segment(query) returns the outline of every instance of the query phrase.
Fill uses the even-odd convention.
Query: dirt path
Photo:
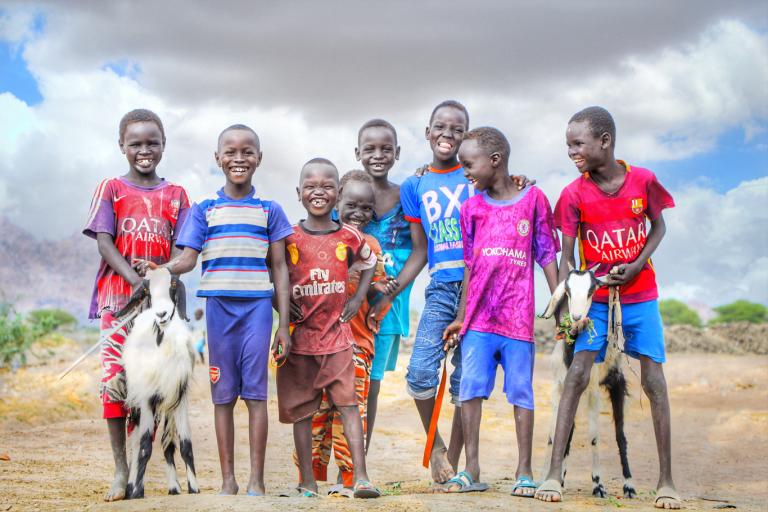
[[[163,460],[157,452],[149,465],[145,501],[105,504],[101,500],[111,477],[112,466],[104,422],[99,418],[94,397],[96,366],[94,360],[60,384],[54,379],[63,362],[0,375],[0,454],[9,454],[11,461],[0,461],[0,512],[22,510],[312,510],[437,510],[602,510],[615,508],[652,510],[652,491],[658,471],[648,400],[640,397],[639,378],[632,376],[626,428],[631,465],[641,497],[633,501],[616,498],[604,500],[591,498],[590,459],[584,419],[580,416],[568,474],[566,503],[558,506],[509,497],[516,459],[512,410],[504,401],[500,386],[485,407],[481,438],[482,478],[493,486],[489,492],[456,496],[432,493],[428,470],[420,466],[424,438],[412,402],[403,391],[406,356],[402,354],[398,370],[384,381],[377,428],[369,456],[369,472],[387,495],[379,500],[366,502],[337,499],[308,500],[279,498],[273,496],[294,482],[297,474],[290,461],[291,427],[277,423],[275,398],[270,399],[270,431],[266,473],[269,498],[218,497],[219,474],[206,369],[198,366],[191,410],[195,454],[202,495],[165,496]],[[709,510],[727,501],[742,510],[765,510],[768,488],[768,357],[701,354],[673,354],[666,368],[671,392],[675,478],[688,510]],[[541,468],[550,416],[550,373],[545,356],[538,355],[535,384],[537,414],[534,445],[534,467]],[[621,494],[621,480],[610,416],[605,408],[601,417],[603,477],[612,496]],[[241,489],[247,481],[247,418],[244,405],[236,411],[237,438],[236,467]],[[440,427],[448,429],[451,410],[445,407]]]

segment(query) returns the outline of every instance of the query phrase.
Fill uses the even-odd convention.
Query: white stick
[[[112,330],[101,336],[97,342],[93,345],[76,360],[65,370],[57,377],[59,381],[80,364],[84,360],[97,349],[99,348],[102,342],[110,338],[115,333],[130,321],[137,316],[141,307],[140,303],[136,308],[126,315],[124,319],[119,322]]]

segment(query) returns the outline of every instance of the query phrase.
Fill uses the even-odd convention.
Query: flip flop
[[[295,487],[282,492],[278,495],[281,497],[296,497],[315,498],[319,498],[320,496],[319,494],[311,490],[300,487]]]
[[[656,491],[656,497],[654,501],[654,505],[656,508],[663,509],[665,508],[663,503],[659,503],[659,500],[663,499],[667,499],[677,501],[678,509],[682,507],[682,500],[680,496],[676,491],[676,490],[670,487],[662,487]]]
[[[334,497],[353,498],[354,491],[343,486],[343,484],[335,484],[328,489],[327,494],[329,496]]]
[[[515,491],[519,489],[537,489],[538,487],[536,483],[532,479],[526,475],[521,475],[517,480],[514,485],[512,489],[512,495],[516,497],[527,498],[533,498],[535,493],[529,494],[517,494]]]
[[[445,493],[481,492],[485,491],[490,487],[485,483],[479,482],[475,482],[471,475],[465,471],[461,471],[455,476],[447,481],[445,485]],[[452,490],[448,488],[452,485],[457,485],[458,488]]]
[[[262,493],[259,493],[255,491],[247,491],[247,496],[256,497],[262,497],[266,496]]]
[[[379,498],[381,495],[381,491],[369,482],[365,480],[358,480],[354,486],[354,498],[360,498],[364,499]]]
[[[540,485],[537,490],[534,494],[534,498],[544,501],[539,495],[540,492],[549,492],[556,493],[559,499],[555,500],[551,500],[551,502],[562,502],[562,486],[560,482],[556,480],[552,479],[551,480],[547,480]]]

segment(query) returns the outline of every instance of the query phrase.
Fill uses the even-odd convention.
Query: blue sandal
[[[381,491],[368,481],[360,479],[356,482],[354,486],[354,498],[360,498],[364,499],[379,498],[381,495]]]
[[[488,484],[480,482],[475,482],[471,475],[467,471],[462,471],[445,483],[445,492],[450,493],[481,492],[485,491],[489,488]],[[452,489],[448,488],[452,485],[456,485],[459,488]]]
[[[512,489],[512,495],[517,497],[526,498],[533,498],[536,490],[539,486],[529,477],[525,475],[521,475],[517,480],[514,485]],[[534,489],[534,493],[530,494],[519,494],[514,491],[519,489]]]

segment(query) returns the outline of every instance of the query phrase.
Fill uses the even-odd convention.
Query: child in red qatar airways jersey
[[[582,270],[599,264],[596,276],[607,275],[608,285],[618,287],[622,312],[622,324],[626,339],[624,352],[640,360],[642,387],[650,401],[659,458],[660,472],[654,505],[658,508],[680,509],[681,502],[672,479],[670,417],[668,394],[662,364],[665,360],[664,338],[657,300],[658,295],[654,269],[650,259],[666,231],[662,210],[674,206],[674,201],[651,171],[615,159],[615,124],[610,114],[602,107],[589,107],[575,114],[569,122],[566,134],[569,156],[582,174],[564,189],[555,209],[555,223],[564,236],[559,276],[561,281],[566,278],[569,266],[575,268],[574,250],[577,240]],[[592,363],[603,361],[607,345],[608,289],[598,289],[588,316],[594,323],[595,333],[581,332],[575,342],[573,363],[569,368],[559,406],[549,474],[534,496],[543,501],[562,501],[562,465],[565,448],[573,423],[580,396],[588,384]]]
[[[356,397],[353,352],[353,336],[348,321],[356,315],[366,295],[373,275],[376,257],[358,230],[348,225],[342,225],[332,220],[331,213],[337,202],[339,187],[338,170],[329,160],[316,158],[306,163],[301,172],[297,193],[308,214],[307,220],[299,222],[286,240],[286,252],[293,301],[298,313],[293,334],[293,344],[284,364],[277,372],[277,389],[280,422],[293,424],[294,441],[299,464],[300,480],[294,495],[314,496],[318,490],[312,467],[312,416],[319,408],[324,391],[340,413],[354,468],[354,496],[361,498],[380,497],[380,491],[369,482],[365,461],[363,428]],[[347,299],[349,268],[354,262],[362,270],[357,293]]]
[[[159,264],[167,263],[170,258],[174,241],[188,212],[189,204],[187,195],[182,187],[168,182],[157,175],[156,168],[162,157],[165,141],[165,136],[162,122],[154,112],[138,108],[124,115],[119,124],[119,145],[129,164],[128,172],[122,176],[103,180],[94,193],[84,234],[97,240],[99,252],[102,258],[97,275],[89,311],[89,319],[100,318],[101,331],[111,331],[117,322],[114,315],[128,303],[133,289],[143,281],[132,265],[135,259],[150,261]],[[100,393],[115,463],[115,474],[113,483],[105,498],[106,502],[124,499],[128,475],[125,442],[126,437],[125,376],[122,364],[122,348],[130,328],[126,326],[113,333],[102,345],[100,352],[102,371]]]

